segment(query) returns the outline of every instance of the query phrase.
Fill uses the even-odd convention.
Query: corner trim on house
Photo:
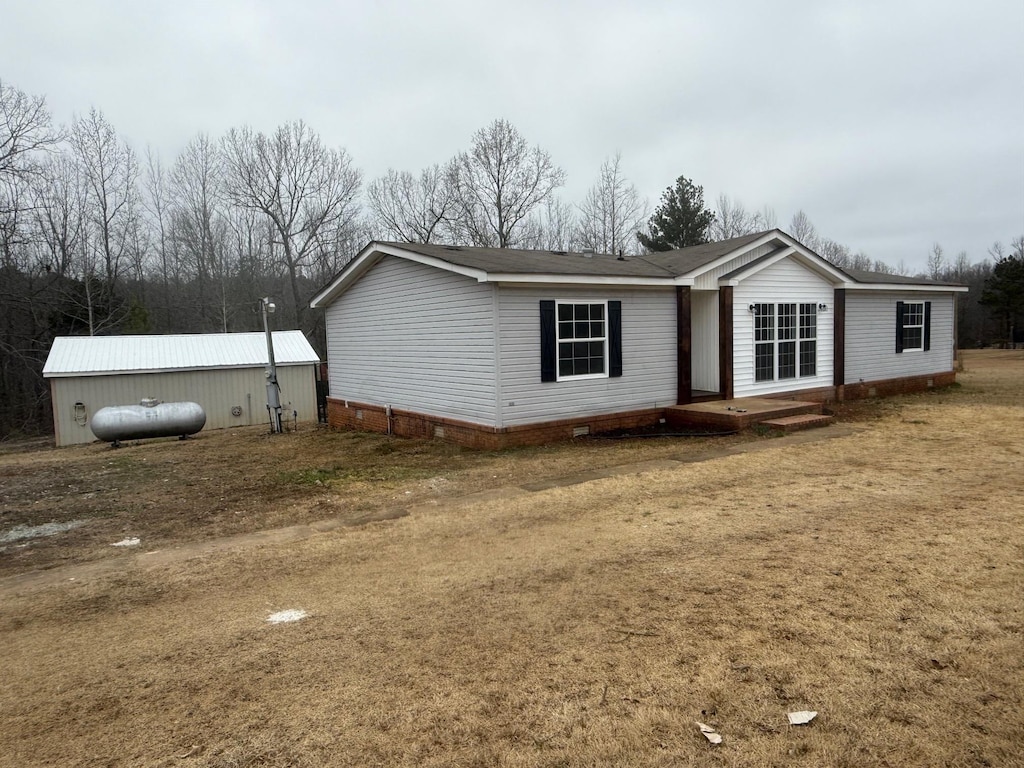
[[[494,387],[495,409],[495,421],[498,427],[503,426],[504,421],[503,417],[504,407],[502,386],[501,363],[502,359],[501,346],[500,317],[501,318],[499,289],[497,285],[492,285],[492,312],[491,317],[494,345],[493,349],[494,359]]]

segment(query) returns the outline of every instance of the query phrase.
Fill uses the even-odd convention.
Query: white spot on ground
[[[139,538],[135,537],[129,537],[121,540],[117,542],[112,543],[111,546],[118,547],[128,547],[137,546],[141,543]]]
[[[22,540],[56,535],[67,531],[85,524],[85,520],[75,520],[62,523],[52,522],[34,526],[17,525],[0,535],[0,543],[8,543]]]
[[[271,614],[267,619],[267,623],[285,623],[298,621],[307,617],[307,611],[300,609],[290,609]]]

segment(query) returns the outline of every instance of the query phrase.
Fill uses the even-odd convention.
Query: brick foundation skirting
[[[845,384],[841,389],[841,399],[850,400],[874,397],[885,397],[903,394],[909,394],[953,385],[956,380],[956,371],[945,372],[916,376]]]
[[[453,419],[392,408],[390,422],[385,407],[329,397],[327,401],[327,420],[330,427],[392,434],[401,437],[428,439],[438,438],[469,447],[490,450],[516,446],[538,445],[570,439],[580,435],[646,427],[658,424],[667,415],[664,408],[646,409],[499,428]],[[955,371],[820,388],[758,396],[788,400],[827,402],[906,394],[952,385],[955,381]]]
[[[824,387],[760,395],[756,396],[770,399],[793,400],[826,403],[835,401],[854,400],[875,397],[885,397],[926,391],[930,389],[949,386],[955,383],[956,371],[947,372],[847,384],[840,386]]]
[[[515,446],[538,445],[570,439],[580,435],[651,426],[657,424],[664,415],[664,409],[656,408],[498,428],[452,419],[392,408],[390,433],[397,436],[415,438],[438,438],[469,447],[492,450]],[[327,418],[330,427],[389,433],[386,408],[329,397],[327,404]]]

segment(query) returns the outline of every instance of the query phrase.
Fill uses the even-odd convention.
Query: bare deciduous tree
[[[740,201],[731,199],[728,195],[722,194],[718,196],[716,216],[710,227],[711,241],[719,241],[767,230],[776,227],[776,217],[774,212],[771,208],[766,206],[759,211],[748,211]]]
[[[436,164],[424,169],[417,178],[407,171],[399,172],[390,168],[384,177],[372,180],[367,187],[368,203],[373,215],[373,228],[388,239],[404,242],[431,243],[443,237],[443,227],[455,216],[455,199],[451,181],[451,174]]]
[[[473,245],[507,248],[518,244],[520,230],[524,229],[529,216],[564,183],[565,175],[563,170],[554,165],[548,153],[535,146],[531,148],[515,127],[507,121],[499,119],[474,134],[470,151],[461,153],[452,165],[452,180],[460,209],[460,224]]]
[[[207,316],[226,332],[229,324],[229,314],[227,305],[226,282],[228,277],[226,240],[227,226],[224,216],[223,164],[220,152],[207,136],[201,134],[195,137],[183,150],[176,162],[171,175],[173,208],[172,218],[174,239],[190,273],[194,277],[197,290],[197,311]],[[214,307],[210,287],[216,290],[217,312],[211,313]]]
[[[43,97],[29,95],[0,80],[0,178],[7,176],[23,177],[37,169],[40,151],[52,148],[61,138],[60,132],[52,127],[51,118]]]
[[[945,267],[945,261],[944,252],[942,246],[936,242],[929,253],[927,261],[928,277],[935,280],[939,279]]]
[[[336,231],[339,225],[354,218],[358,212],[357,194],[361,184],[361,172],[354,168],[345,150],[326,147],[315,132],[300,121],[282,125],[271,136],[245,128],[230,130],[223,142],[228,194],[233,203],[241,208],[261,213],[271,222],[282,261],[286,269],[297,324],[301,325],[305,315],[305,303],[299,280],[327,234]]]
[[[180,282],[180,262],[171,235],[171,196],[169,174],[165,169],[159,156],[151,150],[147,150],[147,159],[144,183],[143,207],[148,216],[148,224],[156,251],[156,255],[162,287],[162,297],[164,320],[166,327],[172,327],[174,310],[171,305],[170,290],[172,282],[176,285]]]
[[[598,181],[591,187],[579,208],[579,240],[582,245],[593,248],[600,253],[618,254],[621,250],[635,251],[638,242],[636,234],[643,226],[648,216],[647,206],[634,185],[627,180],[621,170],[621,153],[617,152],[614,156],[605,160],[600,169]]]
[[[819,237],[814,226],[805,212],[801,209],[796,212],[793,216],[790,224],[789,233],[800,243],[824,256],[820,251]]]
[[[46,267],[60,277],[70,277],[74,276],[83,241],[85,225],[85,193],[84,182],[78,165],[73,158],[65,153],[54,157],[41,166],[39,176],[34,186],[35,196],[34,212],[39,240],[47,255]]]
[[[89,226],[88,239],[83,248],[84,280],[87,291],[90,333],[96,333],[102,325],[115,323],[127,308],[116,291],[125,267],[132,262],[138,226],[138,165],[132,148],[119,140],[112,126],[97,109],[91,109],[89,114],[77,120],[71,129],[71,143],[86,186],[85,204]],[[101,314],[96,314],[97,307],[103,310]]]

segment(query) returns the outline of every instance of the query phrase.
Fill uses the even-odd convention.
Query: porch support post
[[[833,367],[834,376],[833,381],[836,392],[836,398],[840,401],[844,399],[845,368],[845,327],[846,305],[846,289],[836,288],[834,292],[833,348],[834,352]]]
[[[692,359],[691,352],[692,336],[691,313],[691,286],[676,286],[677,357],[677,404],[688,404],[692,402]]]
[[[720,388],[724,399],[732,399],[734,395],[733,354],[733,286],[719,286],[719,374]]]

